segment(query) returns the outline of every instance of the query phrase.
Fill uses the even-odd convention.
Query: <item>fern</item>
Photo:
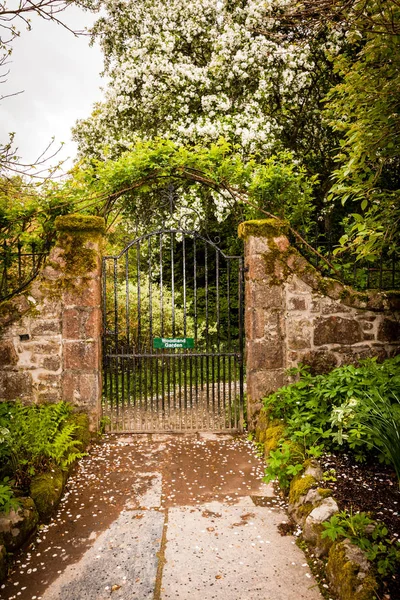
[[[18,487],[24,489],[28,488],[32,476],[45,470],[53,465],[66,469],[75,460],[80,458],[84,455],[79,449],[82,443],[75,438],[75,433],[78,427],[70,421],[73,409],[65,402],[50,405],[30,406],[25,406],[18,402],[12,404],[0,403],[0,441],[1,475],[12,475]]]

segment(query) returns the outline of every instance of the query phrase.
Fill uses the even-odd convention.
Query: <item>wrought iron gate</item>
[[[224,431],[241,430],[243,426],[243,257],[225,255],[215,243],[194,231],[164,228],[142,236],[129,243],[118,256],[106,256],[103,260],[103,416],[110,418],[110,431],[182,431],[193,430]]]

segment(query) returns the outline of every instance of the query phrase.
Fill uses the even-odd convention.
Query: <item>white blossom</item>
[[[104,15],[95,27],[95,34],[100,40],[105,56],[105,73],[108,78],[104,101],[96,104],[91,116],[77,123],[75,134],[81,154],[103,156],[105,146],[109,156],[115,156],[132,145],[137,138],[166,137],[180,143],[210,143],[222,136],[241,147],[244,153],[269,152],[278,146],[283,126],[276,121],[275,99],[278,93],[282,101],[292,107],[302,95],[302,91],[309,83],[313,65],[307,45],[279,42],[258,31],[268,29],[272,5],[285,4],[288,0],[198,0],[194,2],[183,0],[103,0]]]

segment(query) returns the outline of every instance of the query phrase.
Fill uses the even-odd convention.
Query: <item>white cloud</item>
[[[44,21],[38,18],[32,18],[32,31],[22,30],[19,38],[15,40],[9,66],[10,70],[6,83],[2,84],[1,95],[8,94],[23,90],[22,94],[4,99],[0,106],[0,139],[4,144],[10,131],[16,132],[15,139],[19,154],[25,162],[31,162],[40,154],[54,135],[57,144],[64,142],[65,144],[59,156],[65,158],[75,156],[76,148],[71,139],[70,131],[76,119],[89,116],[93,102],[101,99],[101,79],[99,74],[103,67],[101,50],[96,46],[89,47],[89,36],[76,37],[64,28],[54,23]],[[82,30],[93,22],[94,16],[72,6],[61,16],[71,29]]]

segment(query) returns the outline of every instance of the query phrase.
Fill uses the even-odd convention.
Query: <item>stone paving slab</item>
[[[42,596],[42,600],[103,600],[123,598],[127,600],[153,600],[158,561],[157,554],[160,549],[164,519],[164,513],[152,510],[148,511],[123,511],[115,522],[97,538],[94,544],[84,555],[80,561],[67,567],[63,574],[52,584]]]
[[[291,536],[282,537],[276,528],[284,516],[280,511],[275,512],[265,507],[256,507],[249,497],[246,506],[227,506],[217,501],[198,507],[178,507],[169,509],[166,548],[161,590],[161,599],[166,600],[178,599],[207,600],[227,598],[231,600],[320,600],[321,596],[300,549],[296,546]]]
[[[200,433],[187,435],[148,435],[108,436],[83,459],[69,481],[59,508],[51,522],[41,528],[29,548],[18,557],[8,580],[0,586],[0,600],[212,600],[216,598],[234,600],[322,600],[305,559],[292,536],[282,537],[276,528],[279,523],[287,520],[280,497],[275,497],[273,487],[262,482],[264,465],[255,448],[244,436]]]

